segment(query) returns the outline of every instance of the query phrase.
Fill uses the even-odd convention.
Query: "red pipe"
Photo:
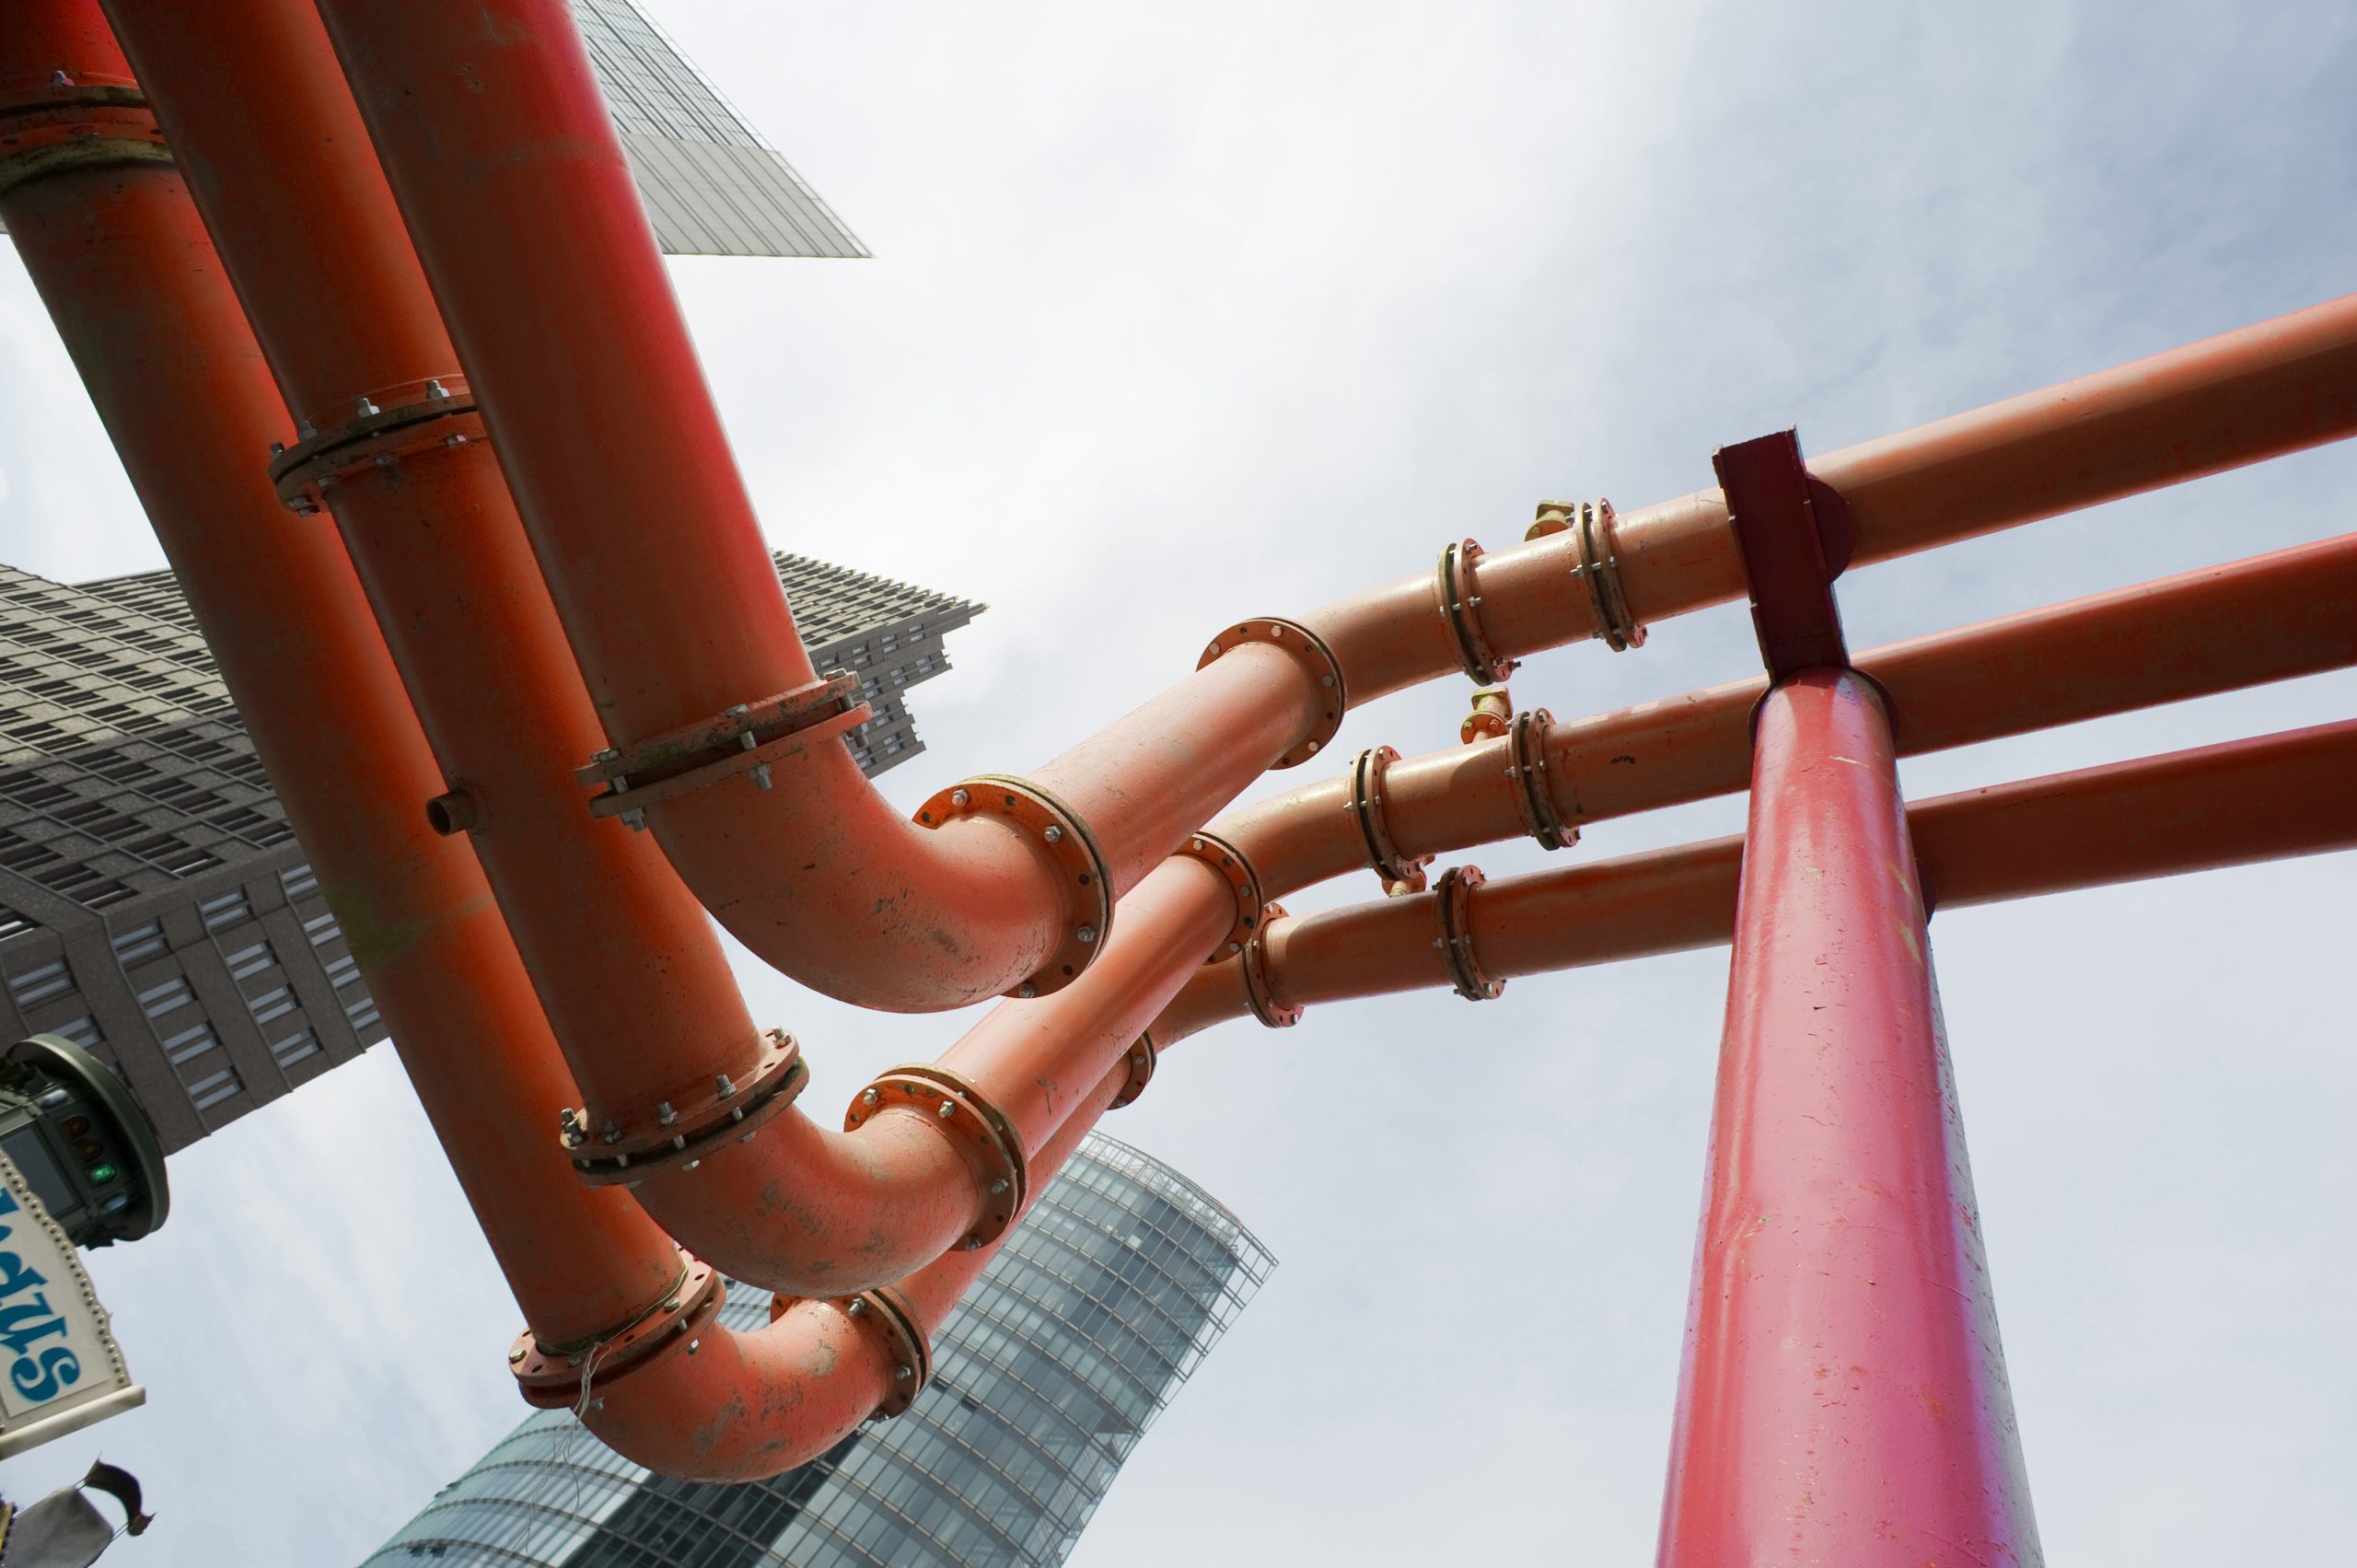
[[[212,649],[223,677],[390,1030],[393,1040],[529,1323],[552,1343],[575,1340],[630,1314],[669,1278],[669,1242],[620,1193],[589,1191],[513,1130],[546,1126],[576,1097],[508,933],[468,846],[431,833],[418,807],[440,778],[352,568],[334,535],[283,508],[263,471],[262,453],[295,432],[174,165],[157,156],[154,123],[92,0],[25,0],[0,32],[0,116],[16,154],[0,157],[0,215],[77,366]],[[515,1042],[513,1051],[485,1052],[484,1041]]]
[[[1985,1562],[2036,1562],[2040,1558],[1946,1052],[1888,723],[1872,687],[1851,671],[1807,670],[1775,687],[1763,704],[1706,1186],[1658,1554],[1664,1568],[1704,1568],[1771,1559],[1862,1563],[1952,1556]]]
[[[1941,908],[1963,907],[2357,847],[2357,807],[2347,781],[2357,776],[2357,721],[2350,721],[1953,794],[1910,807],[1907,819],[1922,879]],[[1737,835],[1495,881],[1471,889],[1468,900],[1472,949],[1481,970],[1497,980],[1710,947],[1731,940],[1743,840]],[[1252,958],[1264,987],[1261,1008],[1288,1014],[1316,1003],[1449,985],[1455,978],[1436,943],[1438,894],[1424,893],[1271,921]],[[1245,959],[1228,958],[1200,970],[1149,1028],[1158,1048],[1225,1020],[1256,1015]]]
[[[1900,755],[1911,756],[2357,664],[2357,533],[2303,545],[1893,645],[1855,659],[1893,698]],[[1748,782],[1750,716],[1767,687],[1762,677],[1545,728],[1543,785],[1557,819],[1573,827],[1733,792]],[[1416,860],[1525,833],[1527,810],[1508,739],[1492,739],[1391,764],[1383,778],[1380,817],[1399,854]],[[1214,828],[1247,854],[1271,899],[1368,865],[1368,850],[1346,778],[1328,780],[1254,806]]]

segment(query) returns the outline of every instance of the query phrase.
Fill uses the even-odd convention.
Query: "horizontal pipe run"
[[[1891,697],[1900,755],[1910,756],[2357,665],[2357,535],[2351,533],[1877,648],[1855,660]],[[1759,677],[1546,729],[1544,784],[1562,822],[1576,826],[1739,791],[1748,781],[1750,716],[1767,685]],[[1501,738],[1398,761],[1386,771],[1381,812],[1394,844],[1410,858],[1441,854],[1522,834],[1525,821],[1508,742]],[[1272,899],[1368,864],[1347,780],[1327,780],[1247,808],[1215,830],[1243,849]]]
[[[1962,907],[2357,847],[2357,720],[1947,795],[1909,807],[1910,831],[1934,908]],[[1469,894],[1472,947],[1488,974],[1506,978],[1712,947],[1730,940],[1744,841],[1737,835],[1548,872],[1489,881]],[[1436,943],[1435,894],[1425,893],[1273,921],[1264,932],[1266,985],[1283,1007],[1449,985],[1455,980]],[[1160,1048],[1218,1022],[1254,1015],[1242,962],[1225,958],[1194,977],[1150,1029]]]

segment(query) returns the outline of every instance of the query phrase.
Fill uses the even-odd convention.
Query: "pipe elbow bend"
[[[590,1383],[581,1411],[585,1426],[617,1453],[661,1475],[684,1481],[740,1482],[778,1475],[818,1458],[893,1400],[896,1367],[884,1343],[836,1300],[798,1301],[765,1329],[745,1333],[714,1321],[692,1337],[679,1337],[658,1355],[604,1384]]]

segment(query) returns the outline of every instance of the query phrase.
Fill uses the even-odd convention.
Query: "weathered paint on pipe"
[[[458,1176],[534,1330],[553,1342],[576,1339],[631,1314],[670,1278],[668,1241],[621,1192],[591,1192],[517,1128],[552,1128],[557,1109],[577,1098],[511,938],[469,847],[430,832],[419,806],[442,780],[342,545],[331,531],[281,506],[264,470],[269,443],[292,439],[294,427],[175,167],[145,162],[90,166],[18,184],[0,197],[0,215],[80,371],[273,782]],[[23,0],[0,30],[0,93],[43,87],[61,69],[75,86],[131,86],[131,75],[93,0]]]
[[[1771,1560],[1892,1565],[1945,1559],[2029,1566],[2042,1562],[2003,1356],[1887,720],[1875,691],[1853,672],[1814,668],[1784,679],[1763,703],[1706,1181],[1658,1554],[1663,1568],[1707,1568]]]
[[[2328,539],[1893,645],[1859,656],[1855,662],[1892,694],[1903,757],[2357,665],[2357,533]],[[1545,744],[1546,786],[1561,819],[1573,827],[1741,790],[1748,780],[1750,717],[1767,685],[1756,678],[1550,727]],[[1438,855],[1524,833],[1507,742],[1498,738],[1395,762],[1385,772],[1384,819],[1399,852],[1410,856]],[[1271,899],[1367,865],[1347,780],[1325,780],[1241,811],[1213,830],[1244,850]]]
[[[1956,908],[2357,848],[2357,721],[2349,721],[1971,790],[1910,806],[1907,816],[1919,864],[1938,909]],[[1732,836],[1488,882],[1469,894],[1473,945],[1486,971],[1504,979],[1706,947],[1731,940],[1743,837]],[[1268,980],[1278,1003],[1290,1006],[1449,985],[1452,977],[1434,945],[1434,894],[1422,893],[1275,920],[1264,930]],[[1253,1016],[1238,960],[1227,958],[1199,972],[1150,1027],[1161,1047],[1224,1021]]]

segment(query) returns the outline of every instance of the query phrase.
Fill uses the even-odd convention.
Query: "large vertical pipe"
[[[670,1243],[622,1194],[585,1190],[547,1140],[517,1140],[516,1127],[545,1128],[576,1098],[505,926],[470,849],[429,831],[421,806],[440,777],[349,562],[333,532],[281,506],[265,472],[270,443],[291,439],[294,427],[175,167],[134,126],[149,117],[94,0],[21,0],[0,29],[0,87],[11,110],[61,132],[59,161],[0,159],[0,215],[70,352],[190,602],[290,822],[305,847],[448,1156],[534,1330],[553,1343],[577,1339],[638,1310],[677,1271]],[[115,117],[112,129],[76,121],[88,109]]]
[[[1940,1016],[1887,716],[1871,686],[1852,671],[1814,669],[1780,683],[1761,707],[1728,1004],[1659,1550],[1663,1568],[1713,1568],[1772,1561],[1874,1565],[2040,1562]]]

